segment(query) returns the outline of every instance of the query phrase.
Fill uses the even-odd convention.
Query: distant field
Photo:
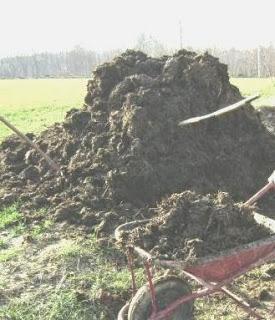
[[[39,132],[55,122],[62,121],[66,111],[73,107],[81,107],[86,91],[86,85],[87,79],[36,79],[24,80],[0,80],[0,115],[4,116],[20,129],[24,132]],[[275,80],[267,79],[245,78],[232,78],[231,81],[234,85],[238,86],[244,96],[256,93],[260,93],[263,97],[254,103],[255,106],[264,105],[275,105]],[[10,130],[0,123],[0,140],[10,134]]]
[[[262,96],[252,104],[258,106],[266,105],[269,106],[275,106],[275,79],[273,78],[231,78],[231,83],[238,87],[243,95],[244,96],[246,96],[259,93]]]
[[[24,80],[0,80],[0,115],[4,116],[16,126],[24,132],[38,132],[44,129],[52,123],[61,121],[64,117],[66,111],[73,107],[81,107],[86,91],[86,79],[36,79]],[[0,141],[11,132],[0,123]]]

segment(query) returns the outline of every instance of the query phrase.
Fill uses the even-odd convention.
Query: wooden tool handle
[[[38,145],[29,139],[26,135],[21,132],[14,126],[5,119],[4,117],[0,116],[0,121],[3,123],[19,136],[21,139],[32,147],[46,160],[50,167],[56,171],[60,171],[60,169],[59,165],[52,160],[47,154],[42,151]]]
[[[251,102],[259,98],[261,96],[259,95],[254,95],[249,97],[248,97],[236,103],[218,110],[212,113],[207,114],[203,116],[189,118],[189,119],[182,121],[179,124],[179,126],[183,126],[192,124],[200,122],[208,119],[217,117],[222,115],[233,111],[243,106],[247,103]]]

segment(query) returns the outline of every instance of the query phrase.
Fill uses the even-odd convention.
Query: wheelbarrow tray
[[[220,252],[218,255],[202,257],[197,259],[191,263],[185,261],[175,260],[161,260],[152,256],[147,252],[141,248],[137,247],[134,247],[134,251],[144,260],[151,259],[156,264],[158,264],[164,267],[178,269],[182,271],[184,269],[185,271],[206,281],[215,282],[220,282],[242,274],[247,271],[265,263],[275,260],[275,220],[264,216],[258,213],[254,213],[254,217],[257,223],[264,226],[271,231],[271,236],[260,240],[236,247],[232,249]]]
[[[275,260],[275,234],[271,237],[265,239],[253,242],[249,244],[240,246],[230,250],[221,253],[217,256],[209,256],[196,260],[194,264],[188,266],[184,261],[158,260],[157,263],[162,266],[186,271],[208,282],[220,282],[236,276],[265,263]]]

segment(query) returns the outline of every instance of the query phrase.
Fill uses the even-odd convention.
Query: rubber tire
[[[189,287],[184,280],[176,277],[165,277],[158,280],[154,282],[156,293],[157,301],[158,305],[161,310],[165,308],[165,307],[179,298],[192,292]],[[128,313],[128,320],[144,320],[149,319],[152,311],[150,291],[148,285],[143,285],[137,292],[130,303]],[[175,310],[174,314],[170,316],[168,320],[193,320],[193,301],[189,302],[181,305]]]

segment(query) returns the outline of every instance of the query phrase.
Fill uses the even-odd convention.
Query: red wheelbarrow
[[[222,293],[229,297],[250,315],[256,319],[265,319],[253,309],[249,304],[229,290],[226,285],[232,283],[234,279],[259,266],[275,260],[275,220],[268,218],[255,212],[254,216],[256,221],[260,224],[264,225],[271,230],[273,235],[271,237],[238,247],[222,253],[218,256],[212,257],[208,256],[197,261],[194,265],[188,266],[183,261],[161,260],[155,258],[140,247],[133,246],[128,248],[127,253],[129,268],[132,279],[133,296],[130,302],[123,306],[118,315],[118,320],[159,320],[163,319],[178,320],[182,319],[187,320],[194,319],[193,312],[193,301],[197,298],[201,298],[212,294],[218,292]],[[155,281],[153,278],[153,267],[155,265],[178,270],[190,279],[194,280],[202,286],[202,289],[196,292],[191,292],[186,281],[181,278],[171,276],[161,278]],[[147,277],[147,284],[137,290],[133,263],[134,254],[136,254],[142,259]],[[272,188],[275,188],[275,172],[269,179],[269,183],[245,203],[248,205],[252,204]],[[140,220],[127,223],[120,226],[116,229],[115,234],[116,239],[118,239],[121,231],[129,230],[141,224],[148,222],[148,220]]]

